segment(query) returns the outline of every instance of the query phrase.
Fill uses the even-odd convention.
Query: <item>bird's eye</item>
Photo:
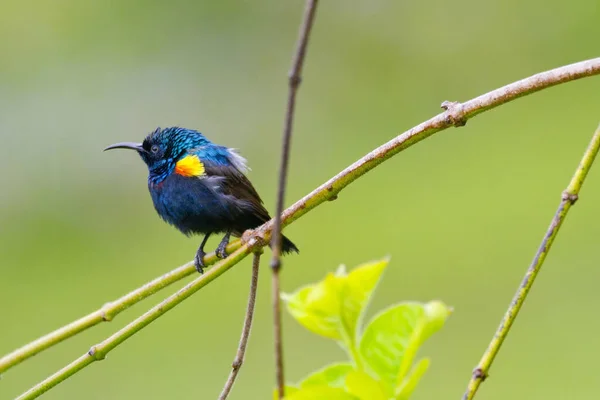
[[[159,147],[157,145],[153,145],[151,148],[151,152],[155,154],[159,152]]]

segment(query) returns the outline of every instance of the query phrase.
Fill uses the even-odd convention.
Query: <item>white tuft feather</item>
[[[247,165],[247,160],[236,151],[238,150],[231,148],[227,148],[228,152],[230,156],[230,160],[233,165],[240,171],[244,173],[250,170],[250,169]]]

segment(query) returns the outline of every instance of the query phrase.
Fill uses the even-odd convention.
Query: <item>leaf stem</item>
[[[349,343],[348,346],[350,353],[351,357],[353,360],[357,370],[360,371],[364,371],[364,365],[360,354],[355,343]]]

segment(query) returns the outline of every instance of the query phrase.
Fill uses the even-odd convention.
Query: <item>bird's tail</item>
[[[299,250],[293,242],[289,239],[286,236],[282,235],[282,252],[283,254],[287,254],[293,252],[299,253]]]

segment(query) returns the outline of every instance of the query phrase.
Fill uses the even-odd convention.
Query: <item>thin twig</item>
[[[586,77],[600,74],[600,58],[595,58],[534,75],[529,78],[507,85],[455,107],[430,119],[407,131],[369,153],[308,194],[282,213],[282,224],[286,226],[324,202],[335,199],[341,190],[372,169],[401,151],[436,133],[454,125],[457,117],[463,122],[476,115],[528,94],[559,84]],[[104,354],[113,349],[130,337],[136,332],[191,295],[190,290],[195,292],[231,268],[248,254],[267,244],[274,221],[272,220],[255,230],[246,233],[241,240],[247,242],[226,259],[221,261],[201,277],[187,285],[178,292],[150,310],[102,343]],[[99,358],[94,358],[87,362],[87,353],[79,359],[73,362],[22,395],[20,399],[34,399],[40,395]],[[180,291],[185,291],[184,295],[179,297]],[[169,303],[168,307],[164,308],[165,301]]]
[[[288,78],[289,87],[284,126],[276,208],[271,245],[272,253],[271,267],[272,271],[272,296],[276,378],[279,400],[284,397],[284,380],[283,350],[281,318],[280,280],[282,241],[281,228],[281,215],[284,203],[291,142],[295,110],[296,96],[301,80],[302,71],[310,35],[315,17],[318,0],[307,0],[303,21],[301,25],[296,50],[293,57],[291,69]]]
[[[278,399],[283,399],[285,392],[285,379],[284,372],[283,349],[281,314],[280,286],[279,271],[278,269],[272,269],[272,295],[273,317],[274,339],[274,352],[276,376],[277,392]]]
[[[236,355],[232,364],[232,369],[221,393],[218,400],[226,400],[235,382],[236,378],[243,363],[252,325],[258,284],[259,269],[261,250],[254,253],[251,282],[245,319]]]
[[[489,369],[493,362],[512,326],[545,260],[547,255],[570,208],[578,200],[579,192],[600,148],[600,125],[595,132],[589,145],[584,154],[580,163],[567,188],[562,194],[559,206],[527,271],[500,324],[493,338],[477,366],[473,372],[463,399],[468,400],[473,399],[481,383],[486,379]]]
[[[105,304],[99,309],[31,342],[26,345],[11,352],[0,359],[0,374],[23,361],[77,334],[102,322],[112,321],[118,314],[162,289],[196,272],[193,262],[189,262],[149,282],[129,293],[111,302]],[[213,252],[205,256],[204,261],[205,265],[212,265],[219,259]],[[241,245],[241,241],[237,240],[227,246],[227,252],[230,253],[238,249]]]

